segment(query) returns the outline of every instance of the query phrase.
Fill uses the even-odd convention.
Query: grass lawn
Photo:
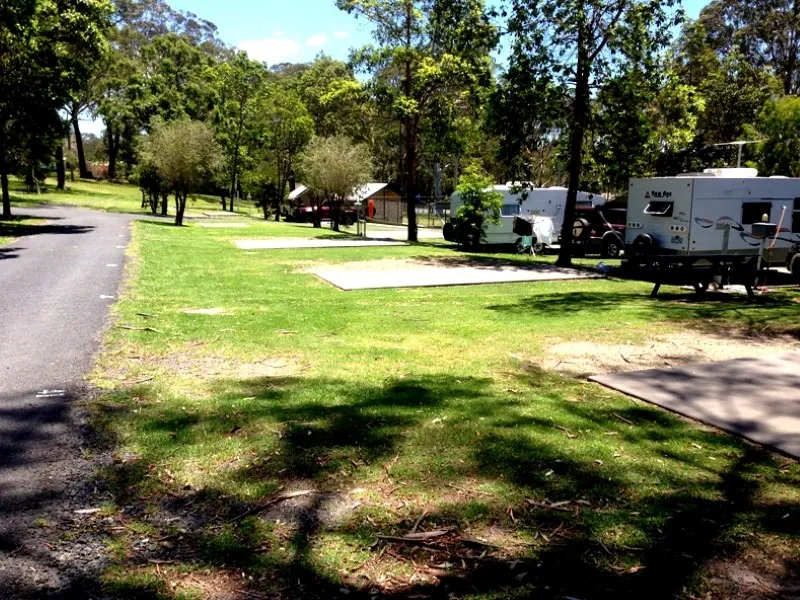
[[[16,178],[10,178],[10,192],[13,205],[20,207],[44,204],[56,204],[71,205],[112,212],[143,214],[150,214],[149,208],[141,209],[141,193],[138,187],[133,185],[87,180],[68,181],[64,191],[57,190],[55,179],[48,179],[43,187],[43,193],[37,194],[27,193],[24,181]],[[221,210],[221,203],[217,199],[206,196],[190,196],[187,204],[186,215],[199,214],[203,212]],[[169,214],[174,217],[174,200],[170,197]],[[243,211],[253,210],[245,207]]]
[[[644,344],[653,337],[713,331],[747,344],[747,331],[798,335],[798,294],[790,291],[754,305],[741,301],[697,303],[676,297],[653,302],[648,284],[603,280],[341,293],[303,270],[322,261],[341,263],[366,260],[453,257],[454,251],[433,243],[409,247],[245,252],[233,248],[232,239],[332,234],[295,225],[253,222],[248,229],[216,230],[136,222],[128,266],[131,282],[116,309],[116,322],[143,330],[112,328],[92,379],[106,392],[91,404],[95,423],[114,452],[115,464],[107,469],[109,500],[97,522],[110,523],[108,543],[115,559],[104,580],[114,598],[286,598],[652,598],[736,598],[724,585],[731,566],[775,577],[800,560],[800,467],[747,443],[542,366],[549,347],[562,342]],[[391,540],[412,531],[437,534],[424,544]],[[185,314],[182,309],[218,309],[215,314]],[[98,205],[110,208],[116,200],[97,198]]]

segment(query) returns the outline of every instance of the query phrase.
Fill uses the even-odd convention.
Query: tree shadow
[[[97,410],[95,424],[111,449],[119,446],[115,431],[133,428],[150,443],[140,455],[111,465],[107,472],[108,492],[123,512],[111,524],[143,521],[151,528],[147,536],[136,536],[111,575],[79,578],[69,590],[95,590],[113,598],[177,599],[186,570],[202,577],[211,572],[254,598],[444,598],[474,596],[497,598],[674,598],[693,588],[711,560],[727,561],[747,546],[747,528],[782,536],[791,536],[800,516],[796,500],[773,503],[762,500],[765,485],[792,485],[797,476],[779,473],[773,456],[744,442],[690,425],[664,412],[634,404],[624,409],[592,403],[570,404],[556,391],[546,401],[563,404],[570,423],[559,443],[551,436],[561,425],[548,414],[532,413],[523,398],[498,395],[488,378],[438,375],[397,377],[378,384],[350,380],[289,377],[215,381],[211,387],[215,411],[192,410],[187,399],[170,403],[157,388],[145,385],[111,395]],[[228,482],[187,489],[164,474],[164,462],[174,456],[191,456],[195,446],[229,440],[254,435],[247,458],[214,473]],[[411,530],[421,509],[386,510],[412,489],[430,499],[419,531],[445,529],[451,532],[421,543],[384,540],[377,536],[403,536]],[[612,432],[621,445],[635,446],[637,459],[618,466],[606,455],[598,466],[590,452],[589,431]],[[360,557],[360,567],[320,561],[320,549],[335,539]],[[520,372],[519,385],[542,393],[553,387],[553,374]],[[265,487],[256,499],[248,501],[230,492],[230,484],[243,487],[260,482]],[[352,488],[366,482],[381,498],[353,503]],[[789,588],[798,581],[798,564],[790,562],[783,578],[772,581]],[[712,451],[731,460],[723,469],[708,462],[704,454]],[[657,462],[666,459],[702,475],[686,475],[680,467],[664,472]],[[465,441],[462,436],[482,421],[489,432]],[[476,488],[475,481],[512,490],[508,495]],[[474,540],[475,531],[500,531],[500,539]],[[452,445],[460,449],[461,460],[440,460]],[[650,478],[659,485],[642,486],[634,482]],[[384,576],[387,571],[406,574],[401,579]],[[449,419],[431,419],[444,411]]]
[[[489,305],[488,310],[518,315],[526,314],[561,315],[569,312],[588,311],[605,314],[612,320],[615,312],[634,308],[652,320],[661,322],[670,321],[679,322],[703,332],[729,336],[733,339],[750,339],[784,334],[800,338],[800,323],[797,319],[797,297],[791,292],[782,292],[771,296],[759,297],[754,302],[740,296],[727,296],[720,302],[702,302],[692,295],[663,295],[656,299],[640,294],[629,292],[599,292],[581,291],[565,293],[546,293],[528,296],[512,303]]]
[[[94,226],[68,225],[63,225],[48,222],[61,219],[55,219],[24,216],[16,216],[9,220],[0,220],[0,237],[20,238],[29,236],[40,235],[75,235],[88,233],[94,230]],[[5,250],[5,252],[0,253],[0,258],[15,258],[17,248],[0,248],[0,251]],[[31,223],[31,221],[49,221],[44,224]]]

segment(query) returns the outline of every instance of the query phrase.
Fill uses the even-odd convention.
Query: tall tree
[[[247,150],[248,132],[254,120],[258,105],[258,97],[265,75],[263,66],[248,59],[246,54],[238,53],[229,61],[221,63],[211,70],[210,75],[218,94],[215,104],[215,116],[214,121],[217,138],[223,148],[225,157],[230,201],[230,210],[234,211],[234,201],[240,182],[241,172],[249,154]],[[223,197],[223,210],[225,210],[225,202]]]
[[[296,160],[312,138],[314,126],[313,121],[297,94],[279,83],[269,87],[261,98],[255,128],[256,145],[260,149],[263,162],[271,163],[274,175],[274,188],[273,207],[276,221],[280,221],[280,213],[286,194],[287,186],[293,175]],[[268,219],[268,203],[263,204],[264,218]]]
[[[571,90],[572,107],[570,122],[568,188],[558,265],[566,267],[572,265],[572,232],[578,191],[580,186],[584,157],[584,140],[590,116],[591,89],[605,79],[634,47],[638,52],[655,53],[668,42],[670,28],[683,17],[680,10],[669,13],[678,0],[512,0],[508,28],[511,35],[511,64],[527,64],[534,72],[537,81],[548,82]]]
[[[49,121],[68,101],[85,80],[91,76],[92,58],[101,55],[105,46],[105,32],[111,5],[105,0],[5,0],[0,6],[0,180],[2,184],[3,217],[11,215],[8,179],[11,158],[14,151],[31,150],[22,148],[29,133],[37,130],[38,120],[44,117]],[[52,154],[54,145],[48,149],[47,154]]]
[[[709,46],[722,57],[737,49],[754,68],[770,67],[781,80],[785,94],[797,94],[800,90],[800,2],[796,0],[714,0],[701,11],[699,21],[705,31]]]
[[[427,117],[433,100],[441,95],[455,97],[458,92],[475,85],[477,79],[487,74],[488,52],[497,43],[497,31],[490,22],[481,0],[336,0],[339,8],[371,22],[374,26],[375,45],[365,47],[354,54],[353,61],[373,76],[373,92],[379,103],[389,107],[392,115],[400,124],[402,135],[402,152],[401,187],[407,202],[408,241],[417,241],[416,207],[420,126]]]

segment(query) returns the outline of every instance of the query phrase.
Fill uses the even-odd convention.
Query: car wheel
[[[443,237],[446,241],[451,242],[455,241],[455,229],[453,223],[448,222],[443,225]]]
[[[800,284],[800,252],[794,256],[794,257],[792,262],[790,266],[790,271],[795,280]]]
[[[605,242],[603,248],[603,257],[608,258],[619,258],[622,250],[621,246],[619,241],[615,239],[610,239]]]

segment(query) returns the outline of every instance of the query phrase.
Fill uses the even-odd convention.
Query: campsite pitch
[[[478,266],[441,264],[437,265],[406,266],[396,269],[366,268],[356,270],[338,267],[327,267],[315,268],[310,271],[322,279],[345,291],[371,289],[455,286],[506,283],[585,279],[595,278],[599,275],[578,270],[541,266],[532,267],[511,265],[482,265]]]
[[[397,241],[385,241],[350,239],[314,239],[292,238],[283,238],[281,239],[255,240],[235,240],[234,243],[238,248],[245,250],[265,250],[311,248],[333,248],[389,246],[405,246],[405,243]]]
[[[787,454],[800,458],[800,352],[766,358],[734,360],[676,368],[658,369],[598,376],[590,379],[608,387],[683,415],[740,435],[755,442],[773,447]]]

